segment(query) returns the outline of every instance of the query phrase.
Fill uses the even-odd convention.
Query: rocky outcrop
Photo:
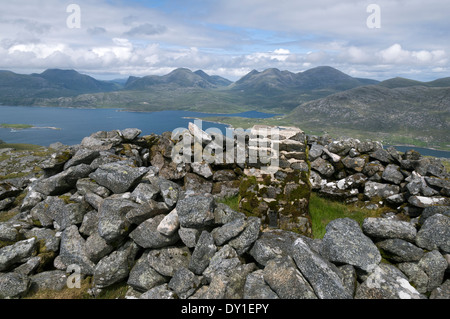
[[[0,298],[19,298],[37,289],[64,289],[74,269],[78,269],[81,277],[91,277],[90,294],[94,295],[118,283],[126,283],[128,289],[127,298],[233,299],[237,298],[300,299],[403,298],[449,298],[449,233],[450,208],[444,206],[423,208],[421,219],[408,222],[385,218],[368,218],[361,225],[350,219],[337,219],[328,224],[324,239],[313,239],[302,233],[303,204],[309,197],[309,187],[304,192],[296,189],[299,185],[309,185],[308,154],[301,130],[291,130],[280,143],[280,169],[264,174],[261,165],[242,166],[237,163],[188,163],[174,160],[173,155],[180,140],[167,134],[140,137],[140,130],[130,129],[124,131],[98,132],[83,140],[80,145],[52,150],[68,156],[51,156],[44,166],[45,173],[23,185],[2,188],[6,198],[22,195],[21,205],[13,208],[14,216],[0,224]],[[368,181],[399,188],[397,194],[409,199],[405,180],[397,184],[399,176],[395,167],[391,168],[393,177],[383,176],[382,169],[394,155],[377,148],[378,143],[334,143],[326,150],[316,146],[314,156],[328,162],[342,178],[335,183],[345,190],[365,190]],[[399,160],[422,176],[427,184],[418,188],[436,188],[425,177],[446,179],[437,165],[422,162],[411,155]],[[372,166],[347,159],[341,167],[340,160],[363,150],[375,152],[379,162]],[[235,211],[220,201],[224,193],[239,196],[241,211]],[[254,208],[246,210],[244,193],[255,192]],[[183,137],[207,148],[187,130]],[[262,197],[267,207],[256,210]],[[200,133],[209,143],[214,142],[205,132]],[[353,174],[345,176],[340,172],[352,169]],[[278,205],[285,206],[290,210],[277,210]],[[381,179],[370,180],[377,173]],[[270,215],[273,210],[279,214],[275,217]],[[420,190],[417,196],[424,196]]]

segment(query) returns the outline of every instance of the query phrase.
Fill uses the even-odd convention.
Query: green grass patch
[[[33,125],[25,124],[10,124],[2,123],[4,124],[0,124],[1,129],[2,128],[19,129],[24,129],[31,128],[35,127]]]
[[[0,223],[6,222],[10,220],[12,218],[18,214],[18,212],[16,211],[10,210],[12,211],[4,212],[0,212]]]
[[[353,205],[347,205],[341,202],[331,200],[321,197],[312,192],[310,200],[309,207],[311,217],[313,237],[316,238],[323,238],[327,224],[334,219],[343,218],[350,218],[356,220],[361,226],[364,219],[368,217],[378,217],[382,210],[369,210],[360,208]]]
[[[235,196],[233,197],[228,197],[217,201],[218,203],[222,203],[228,206],[235,211],[239,211],[239,196]]]

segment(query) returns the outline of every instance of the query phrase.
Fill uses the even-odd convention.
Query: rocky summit
[[[424,157],[416,152],[399,153],[393,149],[384,150],[380,143],[353,139],[339,140],[307,135],[295,128],[280,128],[274,154],[279,161],[268,170],[262,156],[266,150],[250,142],[275,136],[262,137],[254,127],[243,144],[223,139],[223,145],[194,125],[175,137],[170,134],[142,136],[139,129],[94,133],[75,146],[53,145],[39,156],[26,153],[21,155],[13,150],[1,150],[0,217],[0,298],[20,298],[40,290],[61,290],[72,287],[80,279],[89,279],[89,293],[94,297],[115,284],[124,284],[127,288],[126,298],[172,299],[450,299],[450,222],[449,175],[438,160]],[[308,208],[310,191],[347,202],[358,202],[367,208],[386,207],[386,214],[377,218],[366,218],[362,224],[348,218],[335,219],[328,224],[323,239],[312,238],[311,223]],[[239,162],[234,156],[208,161],[182,161],[210,148],[212,143],[216,143],[214,152],[207,153],[216,156],[218,147],[227,145],[228,149],[242,149],[247,156],[256,150],[259,155],[254,162]],[[234,209],[225,204],[229,198],[237,198]],[[185,152],[180,152],[180,141],[192,141],[183,145]],[[11,175],[12,169],[25,174]]]

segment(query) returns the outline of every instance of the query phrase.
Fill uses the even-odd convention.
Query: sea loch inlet
[[[142,130],[144,134],[160,134],[164,132],[168,132],[180,127],[187,127],[192,118],[209,116],[218,114],[212,114],[184,111],[136,112],[123,111],[119,109],[91,109],[47,107],[0,106],[0,122],[11,124],[27,124],[33,127],[18,130],[9,128],[0,129],[0,139],[8,143],[23,143],[47,146],[58,141],[67,145],[79,144],[84,136],[99,131],[106,131],[136,127]],[[256,112],[246,112],[226,116],[238,116],[250,118],[261,118],[275,116],[271,114]],[[224,131],[227,125],[208,122],[203,122],[204,129],[214,127]]]

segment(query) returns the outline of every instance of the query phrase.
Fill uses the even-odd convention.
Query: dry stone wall
[[[420,208],[420,218],[411,222],[387,218],[369,218],[361,225],[350,219],[337,219],[328,225],[323,239],[313,239],[302,234],[298,217],[304,217],[310,192],[296,189],[299,185],[326,186],[329,182],[348,185],[362,164],[361,160],[344,161],[353,168],[338,170],[337,156],[355,158],[330,148],[315,156],[316,147],[306,148],[306,142],[311,143],[300,130],[287,129],[279,135],[279,163],[277,171],[268,171],[258,162],[247,165],[237,161],[180,161],[174,154],[190,159],[218,140],[191,124],[190,129],[175,137],[170,133],[142,137],[139,129],[94,133],[76,146],[52,145],[53,154],[40,162],[41,174],[28,176],[17,180],[3,180],[0,184],[0,201],[14,202],[0,211],[0,215],[15,215],[0,224],[0,298],[18,298],[41,289],[62,290],[73,284],[74,274],[91,280],[89,292],[93,297],[117,283],[126,283],[128,290],[125,298],[173,299],[210,299],[229,298],[287,299],[414,298],[450,298],[449,263],[449,206],[437,205],[423,208],[410,204],[403,210],[413,213],[408,207]],[[440,166],[428,164],[425,169],[419,159],[406,158],[410,165],[424,169],[419,172],[427,184],[426,177],[446,180],[438,175]],[[372,180],[355,183],[358,193],[345,198],[359,197],[369,181],[402,188],[405,178],[398,184]],[[239,196],[241,209],[237,211],[220,202],[221,197]],[[248,209],[244,203],[253,184],[256,204]],[[321,173],[322,183],[316,184],[314,171]],[[253,210],[262,202],[268,203],[263,209]],[[323,183],[324,176],[337,178]],[[220,153],[216,144],[212,157]],[[361,169],[364,174],[370,155]],[[386,198],[396,195],[387,190]],[[383,176],[377,168],[373,175]],[[196,132],[201,134],[201,140],[195,139]],[[228,140],[234,149],[240,146]],[[189,145],[183,152],[179,145]],[[283,205],[290,205],[292,209],[285,210]],[[355,150],[362,153],[362,145]],[[309,160],[312,168],[309,177]],[[444,186],[438,192],[445,192]]]

